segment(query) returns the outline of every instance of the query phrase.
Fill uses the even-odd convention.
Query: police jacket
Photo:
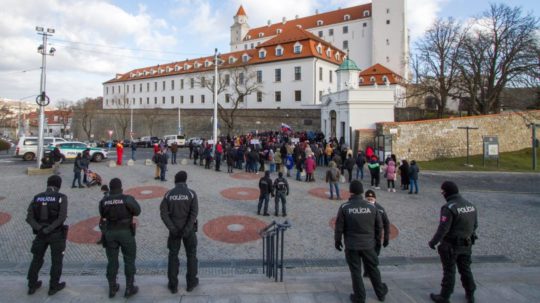
[[[387,214],[385,210],[379,203],[376,203],[374,204],[378,211],[381,216],[382,223],[383,229],[383,237],[384,241],[389,241],[390,222],[389,221]]]
[[[288,196],[289,192],[289,187],[288,182],[285,178],[281,177],[278,177],[278,178],[274,180],[274,189],[278,192],[286,193]]]
[[[107,223],[107,230],[124,229],[129,229],[132,222],[133,216],[138,216],[141,212],[140,206],[133,196],[128,195],[124,195],[121,190],[111,190],[108,196],[106,196],[100,201],[99,210],[101,216]]]
[[[176,183],[175,187],[166,193],[160,205],[160,215],[163,222],[171,233],[181,233],[186,234],[195,228],[194,227],[198,214],[198,201],[196,193],[187,187],[186,183]]]
[[[381,217],[375,206],[362,199],[361,195],[353,195],[348,201],[340,206],[337,215],[335,230],[335,241],[341,241],[343,234],[345,241],[345,248],[349,250],[364,250],[373,249],[376,244],[380,244],[381,238],[382,222]]]
[[[433,246],[442,241],[459,246],[466,246],[470,245],[478,225],[477,220],[477,212],[476,207],[465,199],[459,194],[455,194],[446,197],[447,202],[441,209],[440,220],[438,229],[430,242]]]
[[[63,224],[67,216],[67,205],[68,203],[67,196],[59,192],[58,188],[50,186],[43,192],[35,196],[34,197],[28,208],[26,221],[32,228],[36,235],[40,230],[44,234],[48,234],[62,230]]]
[[[273,183],[270,177],[262,177],[259,181],[259,185],[260,193],[261,195],[272,194],[273,194]]]

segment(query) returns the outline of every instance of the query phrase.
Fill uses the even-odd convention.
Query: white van
[[[23,160],[27,161],[34,160],[36,156],[38,147],[38,137],[20,137],[15,150],[14,157],[22,157]],[[62,138],[58,137],[44,137],[44,152],[48,145],[55,144],[61,142],[66,142],[66,140]]]
[[[185,136],[183,135],[166,135],[165,134],[164,139],[168,147],[171,147],[174,142],[176,142],[179,148],[180,147],[184,147],[186,143]]]

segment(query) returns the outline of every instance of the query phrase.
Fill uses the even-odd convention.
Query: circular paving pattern
[[[315,188],[308,191],[309,194],[313,196],[327,200],[329,200],[330,194],[329,187],[318,187],[320,188]],[[340,184],[340,197],[342,201],[344,201],[348,200],[350,196],[349,192],[343,189],[344,186]],[[337,193],[334,193],[334,198],[334,199],[338,198],[335,195]]]
[[[229,188],[221,191],[220,194],[224,197],[231,200],[239,200],[243,201],[254,200],[258,200],[260,192],[258,189],[247,187],[235,187],[233,188]]]
[[[99,228],[99,223],[100,217],[96,216],[79,222],[70,226],[68,234],[68,240],[75,243],[82,244],[95,244],[101,237],[101,232]],[[138,220],[134,219],[135,224],[138,224]]]
[[[230,176],[236,179],[245,180],[257,180],[261,178],[262,176],[263,175],[258,175],[254,173],[241,172],[237,172],[237,173],[230,174]]]
[[[390,225],[390,229],[389,236],[390,240],[392,240],[398,237],[399,233],[399,231],[397,227],[395,225],[391,224]],[[335,230],[336,218],[337,217],[333,217],[329,222],[329,226],[334,230]]]
[[[11,220],[11,215],[7,213],[1,212],[0,213],[0,226],[4,225],[5,224]]]
[[[260,239],[259,232],[262,229],[266,227],[267,223],[258,219],[246,216],[224,216],[208,221],[203,227],[203,232],[210,238],[217,241],[233,244],[239,244],[257,240]]]
[[[161,186],[137,186],[139,187],[134,187],[124,191],[124,194],[131,195],[136,199],[138,200],[142,200],[158,198],[162,198],[164,195],[169,189],[166,188]]]

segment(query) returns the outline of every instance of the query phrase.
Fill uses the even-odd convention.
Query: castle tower
[[[231,51],[234,51],[233,46],[242,42],[245,36],[248,32],[250,28],[247,22],[248,18],[242,5],[241,5],[238,10],[234,18],[234,23],[231,27],[231,36],[230,34],[231,39],[230,43],[231,47]]]
[[[372,66],[378,63],[394,71],[405,79],[408,79],[409,70],[408,66],[409,58],[409,49],[407,19],[406,11],[407,7],[406,0],[374,0],[372,3],[372,10],[373,30],[372,37],[373,41],[372,48]]]
[[[356,63],[347,57],[339,67],[336,71],[337,77],[337,91],[339,92],[346,89],[354,89],[358,87],[358,81],[359,73],[360,69],[357,67]]]

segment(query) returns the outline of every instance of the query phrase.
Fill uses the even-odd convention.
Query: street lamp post
[[[41,78],[40,85],[40,93],[36,99],[36,101],[39,106],[39,121],[38,144],[38,149],[36,157],[37,168],[39,168],[41,163],[41,159],[43,155],[44,123],[45,123],[44,111],[44,107],[48,105],[51,102],[46,94],[46,59],[47,55],[53,56],[56,50],[53,46],[48,52],[47,49],[47,40],[48,36],[52,36],[55,32],[55,30],[50,28],[45,29],[42,27],[35,26],[37,27],[35,28],[39,35],[41,35],[43,39],[42,45],[39,46],[37,50],[42,56]]]
[[[218,99],[218,90],[217,92],[218,86],[217,84],[218,80],[218,51],[216,47],[215,49],[214,62],[215,67],[214,70],[214,102],[213,123],[213,142],[214,140],[213,149],[213,153],[215,156],[215,152],[217,143],[217,125],[218,121],[217,121]]]

